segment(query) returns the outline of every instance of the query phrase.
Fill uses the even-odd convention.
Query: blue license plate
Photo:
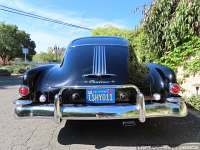
[[[87,89],[86,92],[86,103],[94,104],[109,103],[115,103],[115,89],[109,88],[98,88],[96,89]]]

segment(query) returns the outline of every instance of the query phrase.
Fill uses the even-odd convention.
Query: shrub
[[[10,74],[14,73],[15,74],[21,74],[25,72],[26,70],[34,67],[34,65],[20,64],[16,64],[18,65],[10,65],[4,66],[0,66],[0,70],[3,70],[9,72]]]
[[[156,57],[153,57],[158,59],[163,56],[168,52],[170,52],[179,46],[183,44],[183,42],[189,38],[187,37],[196,36],[200,36],[199,30],[200,28],[199,24],[200,18],[200,5],[199,0],[155,0],[150,8],[144,21],[144,32],[146,36],[145,37],[145,44],[148,50],[146,53],[148,54],[148,52],[149,51],[153,52]]]
[[[7,70],[5,69],[0,69],[0,76],[10,76],[11,73]]]
[[[193,107],[199,111],[200,111],[200,95],[198,96],[194,96],[189,98],[187,102],[189,104]]]
[[[165,65],[175,70],[179,66],[184,66],[184,70],[186,70],[186,72],[194,73],[200,71],[200,67],[199,69],[200,63],[200,38],[196,36],[195,36],[188,39],[179,46],[169,52],[166,52],[165,55],[155,61],[155,62],[160,64]],[[193,58],[193,59],[190,58],[194,57]]]

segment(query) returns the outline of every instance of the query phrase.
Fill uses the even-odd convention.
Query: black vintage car
[[[140,122],[145,122],[145,118],[158,117],[183,117],[187,115],[187,109],[183,99],[179,96],[180,88],[177,83],[174,71],[164,66],[153,64],[142,65],[138,62],[133,50],[129,45],[127,40],[117,37],[88,37],[73,40],[65,53],[64,58],[61,64],[54,64],[46,65],[31,69],[24,74],[23,79],[23,83],[19,89],[19,92],[21,96],[16,102],[15,112],[17,116],[22,118],[27,117],[54,117],[56,121],[60,122],[63,119],[88,120],[97,119],[134,119],[138,118]]]

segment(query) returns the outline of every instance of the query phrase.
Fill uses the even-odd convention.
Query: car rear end
[[[173,75],[169,73],[169,78],[167,78],[167,72],[162,73],[162,67],[160,70],[155,67],[147,66],[148,70],[145,76],[139,76],[134,82],[130,82],[129,78],[130,74],[129,69],[129,56],[128,43],[122,39],[118,38],[105,37],[97,38],[81,39],[71,43],[65,55],[63,63],[59,66],[52,67],[47,69],[48,71],[41,73],[32,79],[28,75],[24,77],[24,85],[21,86],[19,90],[21,97],[16,103],[15,112],[17,116],[22,118],[27,117],[54,117],[57,122],[59,122],[63,119],[87,120],[112,119],[139,119],[140,122],[145,122],[146,118],[157,117],[165,117],[169,116],[174,117],[183,117],[187,115],[187,109],[185,103],[179,95],[180,89],[175,79],[170,79]],[[138,77],[137,70],[141,70],[136,68],[130,76]]]

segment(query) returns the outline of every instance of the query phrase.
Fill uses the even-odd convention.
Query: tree
[[[54,59],[55,61],[59,61],[62,60],[63,56],[64,56],[65,48],[57,46],[58,45],[54,45],[54,47],[49,47],[48,49],[48,53],[52,53],[54,55]]]
[[[54,60],[54,57],[52,53],[40,52],[40,53],[33,56],[33,61],[39,63],[47,63]]]
[[[194,35],[200,36],[200,1],[198,0],[155,0],[151,7],[150,8],[147,16],[145,19],[143,26],[145,35],[146,36],[145,41],[147,49],[154,55],[149,55],[149,60],[159,59],[161,57],[170,51],[171,51],[185,42],[189,41]]]
[[[58,62],[62,60],[64,55],[65,50],[66,49],[62,47],[61,49],[60,47],[55,45],[54,47],[49,47],[47,51],[48,52],[41,52],[37,54],[33,57],[33,61],[43,63],[54,62]]]
[[[0,23],[0,58],[2,59],[3,63],[4,64],[5,64],[16,57],[23,57],[22,48],[23,47],[29,48],[29,54],[27,57],[30,61],[32,57],[36,53],[34,49],[36,48],[35,42],[30,39],[30,35],[28,34],[24,31],[19,30],[17,26],[13,25],[9,25],[4,23]]]

